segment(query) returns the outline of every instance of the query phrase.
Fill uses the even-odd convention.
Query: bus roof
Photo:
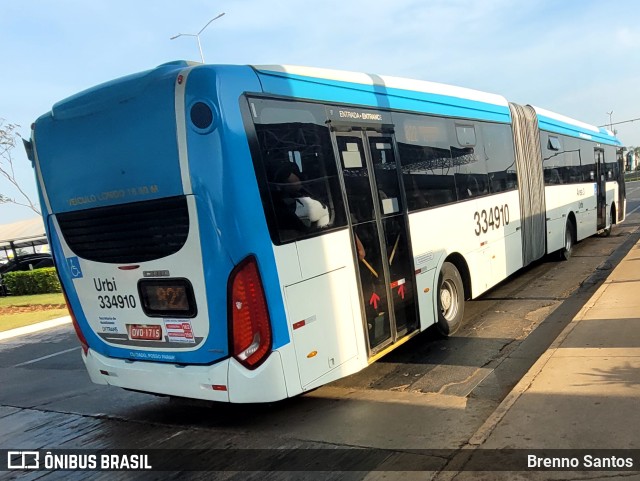
[[[540,129],[556,133],[563,134],[604,143],[616,145],[622,145],[612,132],[607,129],[601,128],[539,107],[533,106],[538,117]]]
[[[375,108],[389,108],[429,113],[440,115],[463,117],[510,123],[510,117],[507,100],[502,96],[471,89],[433,82],[372,74],[308,67],[284,65],[257,65],[252,66],[261,80],[266,93],[270,93],[326,101],[344,103],[357,103]]]
[[[509,103],[505,97],[472,89],[434,82],[373,74],[320,68],[286,65],[252,65],[263,81],[266,92],[286,95],[292,93],[301,97],[349,103],[349,94],[343,94],[338,90],[322,93],[322,87],[340,87],[351,91],[358,90],[376,94],[383,94],[392,99],[387,107],[488,120],[510,122]],[[610,131],[534,106],[536,111],[541,129],[553,132],[615,145],[621,145],[620,141]],[[364,103],[374,107],[381,107],[380,102],[364,96]],[[287,85],[276,82],[264,82],[264,78],[278,78],[290,81]],[[428,108],[422,103],[426,101],[431,104]],[[296,83],[295,87],[290,83]]]
[[[503,106],[508,106],[507,100],[502,96],[471,89],[434,82],[373,74],[311,67],[284,65],[262,65],[254,67],[257,71],[267,73],[279,73],[291,76],[298,76],[311,77],[318,79],[384,87],[394,89],[448,96],[488,103]]]

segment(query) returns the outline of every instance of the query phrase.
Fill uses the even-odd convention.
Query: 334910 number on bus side
[[[494,230],[509,224],[509,207],[507,203],[503,205],[481,210],[474,213],[475,228],[474,233],[478,236],[484,233],[487,233],[489,229]]]

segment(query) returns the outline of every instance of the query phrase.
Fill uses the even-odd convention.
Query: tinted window
[[[352,136],[338,136],[336,140],[342,168],[345,187],[347,194],[352,224],[357,224],[370,221],[374,219],[374,211],[370,180],[366,163],[364,150],[364,146],[360,137]]]
[[[250,107],[254,122],[260,153],[254,163],[262,191],[265,214],[275,243],[284,243],[307,237],[328,229],[346,225],[346,218],[329,131],[325,124],[324,108],[310,104],[260,99],[249,99]]]
[[[394,118],[396,126],[396,134],[404,183],[409,211],[437,206],[457,201],[456,188],[454,177],[455,171],[452,156],[451,145],[457,145],[453,123],[445,119],[414,115],[394,114]]]
[[[541,137],[543,161],[544,180],[546,185],[554,185],[578,183],[584,182],[585,172],[590,172],[590,168],[586,166],[585,153],[581,147],[581,143],[585,142],[573,137],[558,135],[552,135],[545,132],[541,132]]]
[[[509,125],[499,124],[481,123],[480,127],[483,139],[483,153],[487,163],[487,167],[489,178],[490,189],[492,193],[504,192],[517,188],[517,176],[514,151],[512,131]]]
[[[542,131],[541,136],[545,184],[550,185],[584,183],[596,182],[596,169],[593,152],[596,145],[593,141],[562,135],[551,135]],[[605,163],[603,172],[607,180],[615,180],[618,169],[615,159],[615,148],[605,145]],[[552,138],[556,138],[560,148],[556,151],[551,148]]]
[[[616,151],[615,147],[607,145],[608,146],[604,146],[605,152],[605,167],[606,177],[605,177],[607,181],[614,181],[618,179],[619,173],[619,169],[617,159]]]
[[[371,137],[369,139],[372,162],[374,167],[381,212],[383,216],[396,214],[403,210],[397,169],[397,165],[391,139],[390,137]]]
[[[562,143],[564,150],[565,167],[563,177],[566,183],[580,183],[586,181],[590,175],[591,167],[588,161],[582,157],[580,146],[581,140],[573,137],[563,136]],[[589,160],[593,161],[593,156],[589,156]]]
[[[475,125],[467,125],[464,127],[465,133],[463,138],[460,138],[461,127],[456,125],[457,140],[459,144],[451,146],[452,160],[453,167],[455,172],[454,177],[456,185],[458,200],[465,200],[471,198],[489,194],[489,180],[486,161],[483,151],[482,140],[477,137]],[[467,142],[473,141],[473,146],[468,146]]]
[[[543,168],[545,185],[550,185],[563,184],[563,170],[565,166],[563,153],[559,148],[557,151],[551,149],[551,143],[549,139],[549,134],[543,133],[541,132],[542,153],[543,159]]]
[[[594,146],[595,144],[586,140],[576,139],[578,143],[582,174],[582,182],[595,182],[596,178],[596,171],[594,155]]]

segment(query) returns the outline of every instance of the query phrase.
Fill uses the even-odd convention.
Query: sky
[[[215,15],[226,13],[203,32],[201,39],[206,63],[230,64],[290,64],[357,71],[440,82],[499,94],[511,101],[538,106],[599,126],[608,124],[611,110],[613,123],[640,118],[640,9],[636,0],[398,0],[388,1],[332,0],[312,1],[290,0],[172,0],[0,0],[0,43],[2,54],[0,81],[0,119],[22,126],[18,131],[28,139],[31,123],[58,101],[94,85],[178,59],[201,60],[195,37],[169,38],[179,33],[196,33]],[[33,170],[21,146],[13,150],[16,178],[33,199],[37,198]],[[34,213],[25,207],[0,204],[0,225],[34,217]],[[640,146],[640,121],[613,126],[624,145]],[[19,195],[6,180],[0,178],[0,193],[14,198]]]

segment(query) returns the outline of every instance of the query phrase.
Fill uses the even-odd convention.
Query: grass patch
[[[54,309],[42,311],[27,312],[23,312],[1,316],[0,325],[0,332],[20,327],[22,327],[61,317],[68,315],[67,308],[63,309]]]
[[[12,306],[22,306],[45,305],[65,305],[64,296],[60,293],[53,293],[49,294],[43,294],[19,296],[12,296],[0,297],[0,308]]]
[[[43,294],[24,296],[12,296],[0,297],[0,331],[4,331],[33,324],[44,321],[66,316],[68,313],[62,293],[54,293],[52,294]]]

